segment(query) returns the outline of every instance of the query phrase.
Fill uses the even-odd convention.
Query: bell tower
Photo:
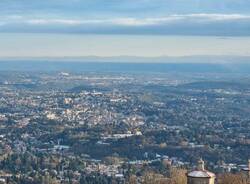
[[[205,162],[201,159],[199,159],[197,165],[197,169],[192,171],[187,174],[187,184],[215,184],[215,174],[206,170],[205,169]]]
[[[197,170],[198,169],[200,171],[204,171],[205,169],[205,163],[202,159],[202,157],[198,162]]]

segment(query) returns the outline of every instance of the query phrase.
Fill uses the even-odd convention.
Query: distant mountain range
[[[198,56],[176,57],[151,57],[153,58],[124,56],[116,57],[98,57],[91,56],[87,57],[74,57],[52,58],[47,57],[45,58],[6,58],[0,59],[0,71],[56,71],[97,72],[163,72],[161,73],[170,72],[193,72],[226,73],[235,73],[233,72],[242,73],[250,73],[250,56]]]

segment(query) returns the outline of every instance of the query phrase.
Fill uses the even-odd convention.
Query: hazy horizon
[[[167,35],[163,36],[137,35],[89,35],[73,34],[23,33],[1,33],[0,36],[1,40],[0,45],[0,58],[13,57],[84,57],[88,56],[105,57],[130,56],[135,57],[174,57],[210,55],[213,56],[250,56],[250,51],[249,47],[250,43],[250,37],[229,37],[207,36],[173,36]]]
[[[88,56],[105,57],[130,56],[137,57],[174,57],[203,55],[210,56],[250,56],[250,2],[246,0],[224,0],[220,1],[202,0],[178,0],[174,1],[170,0],[140,0],[136,1],[128,0],[121,1],[111,0],[104,1],[100,0],[74,0],[69,2],[65,0],[57,0],[53,1],[47,0],[40,1],[36,0],[27,0],[23,1],[15,0],[1,0],[0,5],[0,58],[13,57],[84,57]]]

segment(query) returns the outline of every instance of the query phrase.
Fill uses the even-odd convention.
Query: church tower
[[[205,164],[203,160],[201,158],[198,162],[197,169],[188,173],[187,176],[187,184],[215,184],[215,174],[206,170],[205,169]]]

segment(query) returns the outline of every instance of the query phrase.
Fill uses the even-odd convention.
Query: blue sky
[[[250,36],[250,0],[69,0],[0,0],[0,32],[40,32],[61,33],[76,33],[115,34],[152,34],[169,35],[173,34],[178,35],[203,35],[226,36]]]
[[[4,42],[0,42],[0,57],[9,56],[29,55],[28,50],[32,49],[32,44],[36,44],[36,51],[42,56],[47,56],[59,55],[44,51],[48,44],[55,49],[62,50],[62,46],[55,44],[60,40],[65,39],[69,41],[75,40],[78,52],[68,51],[63,50],[65,55],[105,55],[100,49],[106,49],[104,44],[100,39],[99,43],[97,38],[105,39],[103,37],[115,39],[121,44],[120,48],[127,47],[133,48],[134,43],[140,41],[150,43],[150,39],[157,46],[157,39],[159,43],[158,48],[163,52],[157,52],[152,49],[151,56],[160,55],[186,55],[189,47],[185,48],[177,45],[173,46],[176,52],[166,52],[165,48],[169,48],[172,43],[167,38],[179,36],[180,40],[180,44],[191,39],[185,39],[186,36],[200,38],[196,41],[197,52],[190,51],[190,54],[213,54],[210,47],[214,47],[206,37],[209,36],[215,40],[221,37],[227,37],[237,46],[240,41],[243,46],[237,47],[227,48],[224,43],[218,42],[213,43],[221,43],[221,47],[214,51],[214,54],[221,54],[250,55],[246,50],[249,48],[247,39],[237,39],[231,37],[250,37],[250,0],[0,0],[0,37],[4,38]],[[135,55],[137,50],[140,54],[136,55],[144,55],[139,46],[134,47],[134,52],[130,51],[125,52],[119,51],[111,53],[118,44],[112,44],[107,47],[109,49],[106,55]],[[89,35],[92,35],[91,39],[103,46],[96,44],[92,44],[95,52],[89,51],[83,43],[77,40],[91,42]],[[8,51],[4,47],[12,42],[12,37],[16,37],[15,45],[10,45]],[[19,45],[25,46],[19,54],[13,51]],[[203,53],[199,49],[199,42],[208,43],[207,48],[202,45]],[[165,44],[159,41],[159,37],[165,38]],[[38,41],[46,35],[47,41]],[[127,42],[123,39],[131,39],[132,37],[134,40]],[[53,39],[53,35],[56,35],[57,40]],[[150,47],[143,51],[148,52]],[[79,40],[74,38],[79,36]],[[26,40],[22,39],[25,35]],[[97,35],[103,35],[98,38]]]

